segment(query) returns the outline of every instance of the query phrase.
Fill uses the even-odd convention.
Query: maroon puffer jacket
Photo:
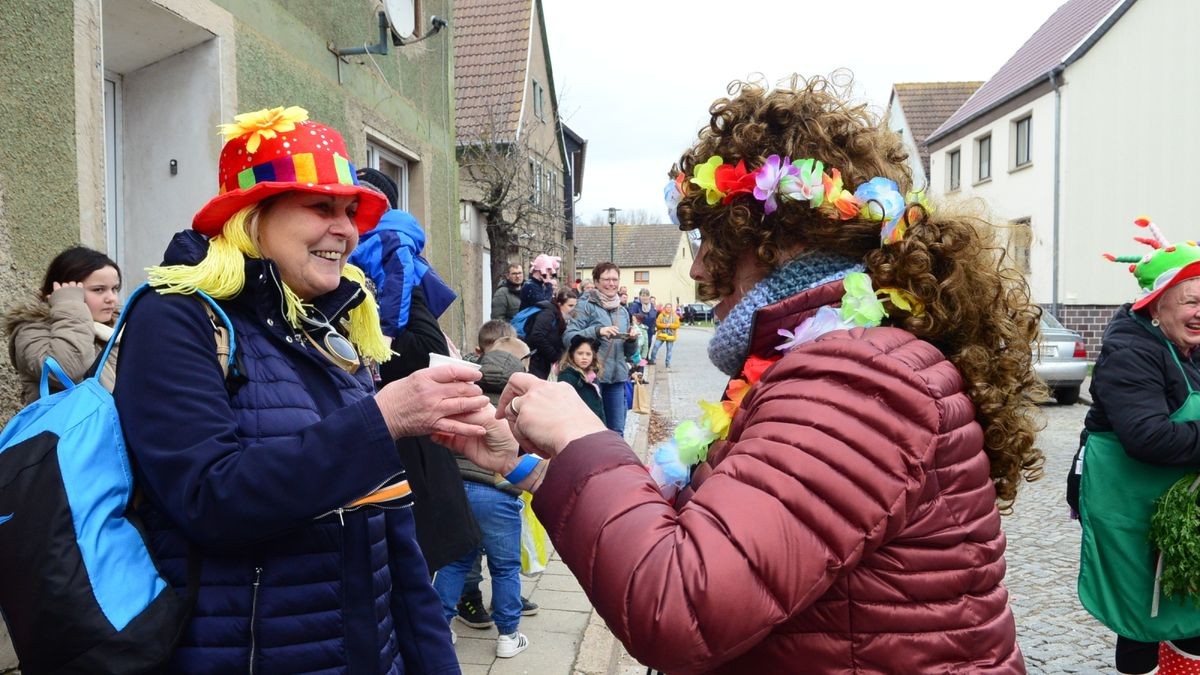
[[[532,504],[561,556],[580,581],[597,610],[634,657],[669,673],[1025,673],[1003,580],[1005,543],[979,427],[959,373],[935,347],[895,327],[836,331],[792,351],[767,371],[747,396],[724,445],[713,448],[679,511],[663,500],[648,473],[616,433],[602,432],[574,441],[553,461]],[[755,319],[751,352],[765,357],[780,341],[776,329],[793,328],[822,304],[836,302],[844,291],[837,281],[760,310]]]

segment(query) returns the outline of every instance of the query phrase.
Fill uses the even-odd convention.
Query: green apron
[[[1187,598],[1181,596],[1156,598],[1155,577],[1157,554],[1147,537],[1156,500],[1184,475],[1194,472],[1195,468],[1156,466],[1133,459],[1126,453],[1114,432],[1089,433],[1084,450],[1079,502],[1080,520],[1083,528],[1077,589],[1081,603],[1098,620],[1119,635],[1141,641],[1154,642],[1200,636],[1200,610]],[[1170,417],[1173,422],[1200,421],[1200,393],[1194,390],[1173,347],[1168,342],[1167,347],[1183,373],[1190,395]]]

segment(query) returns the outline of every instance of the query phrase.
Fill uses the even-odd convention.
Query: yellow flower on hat
[[[249,135],[246,141],[246,152],[253,153],[258,149],[262,140],[275,138],[277,133],[294,131],[296,124],[308,120],[308,111],[298,106],[280,107],[236,115],[234,124],[219,124],[219,131],[227,142],[231,140]]]

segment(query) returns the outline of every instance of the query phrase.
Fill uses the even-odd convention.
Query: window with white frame
[[[991,179],[991,135],[989,134],[976,140],[976,174],[975,178],[977,182],[985,181]]]
[[[961,169],[961,153],[958,148],[947,153],[947,190],[951,191],[960,189]]]
[[[532,82],[533,106],[535,115],[539,120],[544,120],[544,91],[542,86],[534,79]]]
[[[636,270],[634,273],[634,284],[649,284],[650,280],[650,270]]]
[[[409,200],[409,185],[413,162],[399,153],[387,147],[377,139],[368,136],[366,145],[367,149],[367,167],[376,169],[389,176],[396,182],[398,188],[397,209],[411,212]]]
[[[1013,127],[1014,149],[1013,153],[1014,163],[1014,168],[1021,167],[1031,163],[1031,116],[1027,116],[1014,122]]]

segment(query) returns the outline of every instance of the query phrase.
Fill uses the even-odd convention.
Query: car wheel
[[[1078,402],[1080,395],[1080,385],[1073,385],[1075,386],[1059,387],[1054,389],[1054,397],[1059,404],[1066,405],[1072,405]]]

